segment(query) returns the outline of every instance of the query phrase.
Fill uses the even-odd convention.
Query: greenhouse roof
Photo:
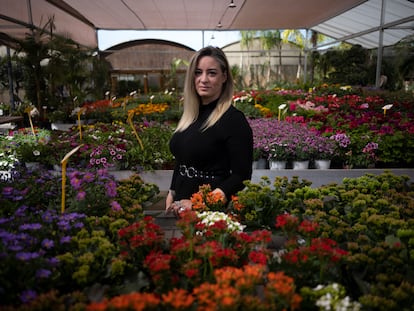
[[[414,35],[414,0],[262,0],[103,0],[0,0],[0,40],[7,45],[14,38],[22,38],[34,28],[43,28],[52,16],[54,21],[54,29],[46,29],[57,34],[67,36],[82,45],[94,48],[98,46],[97,30],[246,30],[289,29],[312,29],[337,40],[361,45],[367,48],[379,47],[380,37],[384,46],[393,45],[408,36]]]

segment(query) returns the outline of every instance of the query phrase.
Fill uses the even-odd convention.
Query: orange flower
[[[166,294],[162,294],[162,299],[164,303],[168,309],[173,308],[173,310],[182,310],[191,307],[195,300],[195,298],[185,290],[184,289],[180,289],[174,288],[173,290]]]
[[[235,210],[240,211],[244,209],[245,207],[244,205],[239,202],[239,197],[234,195],[233,195],[231,199],[232,201],[233,206]]]
[[[198,311],[203,311],[216,310],[217,308],[217,303],[215,297],[215,293],[219,291],[220,289],[218,285],[216,284],[204,283],[199,286],[195,288],[194,288],[193,292],[196,297],[198,304]]]
[[[106,300],[105,300],[101,302],[94,302],[88,305],[86,308],[87,311],[105,311],[108,306]]]
[[[209,192],[206,198],[206,201],[207,205],[212,205],[220,203],[223,203],[224,205],[225,198],[222,193],[218,192],[211,192],[213,191]]]
[[[133,292],[133,293],[122,295],[112,298],[108,304],[111,308],[120,309],[125,309],[132,308],[136,311],[140,311],[157,306],[160,302],[160,300],[155,294],[149,293],[141,293]]]
[[[266,296],[269,300],[274,302],[275,298],[283,304],[284,303],[289,305],[291,310],[298,309],[302,300],[301,296],[295,293],[295,287],[293,278],[287,276],[282,272],[269,272],[267,278],[268,276],[268,281],[266,284]]]
[[[204,202],[202,194],[199,192],[195,193],[194,193],[191,198],[192,205],[192,209],[196,211],[202,211],[206,209],[207,208],[205,203]]]
[[[136,107],[135,108],[128,111],[128,113],[132,112],[136,115],[145,115],[155,113],[161,113],[168,109],[169,107],[169,105],[165,103],[156,104],[148,103],[146,104],[140,104]]]

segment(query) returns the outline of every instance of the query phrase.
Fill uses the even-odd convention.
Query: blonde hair
[[[234,91],[233,78],[229,69],[229,64],[225,55],[221,49],[209,46],[204,48],[203,48],[194,54],[190,62],[186,75],[184,87],[184,111],[175,131],[177,132],[182,131],[189,127],[197,118],[199,114],[200,97],[197,93],[195,86],[195,71],[200,59],[205,56],[213,57],[219,64],[222,71],[227,77],[226,81],[223,84],[222,91],[218,99],[217,105],[201,129],[205,130],[214,125],[228,109],[231,105]]]

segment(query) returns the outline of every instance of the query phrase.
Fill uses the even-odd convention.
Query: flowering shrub
[[[89,176],[90,172],[69,171],[68,202],[72,202],[81,190],[94,191],[99,187],[109,190],[108,204],[92,197],[79,213],[68,210],[62,215],[56,212],[60,207],[60,180],[55,171],[35,171],[29,174],[23,169],[18,171],[14,181],[0,182],[0,269],[1,305],[7,310],[33,310],[65,305],[68,310],[106,310],[128,308],[130,303],[135,307],[166,309],[179,308],[191,310],[200,307],[230,309],[234,307],[246,310],[308,310],[336,308],[383,310],[410,309],[413,304],[414,286],[411,277],[413,273],[413,184],[408,183],[408,177],[392,175],[388,172],[378,175],[369,174],[361,177],[344,179],[343,184],[311,188],[310,183],[296,178],[276,177],[272,184],[266,177],[260,184],[246,183],[246,189],[238,193],[227,206],[225,220],[214,221],[220,203],[207,187],[203,187],[206,195],[196,201],[202,209],[184,213],[177,223],[182,235],[168,240],[154,218],[140,215],[139,195],[130,188],[136,184],[139,192],[143,191],[143,201],[147,201],[154,188],[142,186],[137,176],[121,188],[134,197],[129,200],[113,189],[110,176],[106,177],[105,171],[96,172],[99,176]],[[202,210],[213,222],[205,223],[201,221]],[[228,226],[232,224],[246,226],[244,232]],[[93,178],[98,185],[88,186],[87,182]]]
[[[142,148],[130,125],[117,122],[111,124],[97,123],[93,125],[83,126],[83,137],[82,142],[79,138],[78,128],[74,127],[67,132],[59,132],[50,143],[51,147],[50,153],[54,160],[54,163],[60,163],[65,154],[82,143],[82,147],[69,160],[69,166],[80,168],[102,168],[115,167],[118,169],[128,169],[140,171],[167,168],[171,168],[173,162],[173,158],[168,146],[168,142],[171,137],[173,130],[171,126],[167,124],[160,125],[159,123],[144,121],[139,123],[133,123],[139,138],[143,144]]]
[[[192,209],[199,212],[206,211],[221,211],[225,210],[225,199],[219,192],[213,193],[210,184],[206,184],[199,187],[199,191],[193,194],[191,198],[192,205]]]
[[[357,311],[362,309],[362,305],[358,302],[352,300],[352,298],[346,295],[345,287],[340,284],[336,283],[332,283],[325,286],[320,284],[313,288],[305,287],[301,289],[301,293],[304,297],[304,301],[308,296],[310,300],[315,301],[316,299],[316,305],[321,311],[325,310],[328,311],[330,310]]]
[[[337,143],[336,149],[338,157],[342,159],[345,165],[351,166],[362,167],[366,167],[371,164],[375,164],[378,160],[377,152],[378,150],[378,143],[369,141],[370,137],[366,135],[361,135],[358,140],[354,138],[353,141],[346,134],[342,133],[338,133],[329,137]],[[356,150],[360,151],[355,153],[355,149]]]
[[[8,135],[12,137],[9,139],[10,145],[9,154],[12,149],[13,153],[15,153],[20,162],[24,163],[31,162],[37,162],[46,163],[49,156],[49,152],[48,145],[50,141],[50,131],[45,129],[35,128],[35,136],[32,132],[31,128],[23,128],[16,131],[13,131]]]
[[[208,228],[215,225],[220,225],[224,227],[228,234],[235,232],[242,232],[245,226],[241,225],[241,224],[230,217],[226,214],[222,212],[213,212],[205,211],[197,213],[197,216],[200,220],[199,225],[204,228]],[[202,231],[196,231],[204,234],[205,229]]]
[[[214,282],[210,283],[204,283],[196,287],[191,291],[183,289],[174,289],[161,295],[154,293],[136,293],[126,294],[99,302],[90,304],[87,308],[88,311],[108,310],[123,310],[125,305],[132,306],[137,310],[192,310],[196,305],[199,310],[233,310],[236,306],[242,310],[277,310],[281,309],[286,310],[297,310],[301,302],[301,297],[295,291],[295,287],[294,280],[282,272],[265,272],[264,266],[257,265],[238,267],[227,267],[215,270],[214,278]],[[256,287],[263,287],[263,293],[258,292]],[[263,295],[259,299],[259,295]]]
[[[142,182],[138,191],[142,196],[141,201],[136,193],[134,197],[135,205],[129,206],[125,200],[120,198],[121,204],[115,204],[113,198],[117,191],[113,188],[112,178],[103,171],[98,173],[71,171],[68,178],[75,191],[67,191],[67,201],[70,205],[62,215],[60,211],[60,179],[53,172],[44,170],[34,171],[30,174],[23,168],[17,173],[15,181],[0,182],[0,258],[0,304],[4,306],[10,304],[18,305],[44,299],[55,299],[53,293],[45,294],[50,290],[57,290],[62,295],[94,285],[98,295],[109,283],[115,287],[124,277],[125,261],[116,259],[118,251],[116,234],[120,228],[125,227],[131,222],[142,218],[142,203],[154,195],[151,185],[145,187]],[[79,203],[78,193],[83,191],[87,201]],[[83,206],[84,213],[72,212],[69,210],[82,209],[79,204],[88,203]],[[99,195],[104,196],[108,195],[108,205],[104,199],[97,199]],[[96,216],[100,210],[103,216]],[[101,287],[95,284],[100,283]]]
[[[364,167],[375,164],[385,167],[403,167],[412,166],[414,162],[414,141],[413,137],[414,129],[412,106],[414,100],[405,93],[370,92],[358,90],[354,90],[350,87],[326,86],[312,88],[308,92],[297,90],[271,90],[244,92],[236,94],[236,98],[249,98],[243,102],[249,102],[251,107],[258,105],[270,110],[265,116],[268,120],[263,121],[256,115],[251,116],[257,119],[259,139],[255,141],[255,145],[258,149],[257,154],[266,153],[262,147],[270,144],[267,141],[269,137],[274,137],[277,132],[272,130],[271,123],[278,114],[280,105],[288,104],[288,110],[282,116],[281,120],[302,124],[324,136],[329,137],[338,133],[346,134],[352,142],[348,149],[349,155],[338,154],[335,160],[335,167],[340,167],[344,164],[355,167]],[[366,145],[371,142],[378,144],[374,157],[363,152]],[[385,113],[384,107],[391,107]],[[252,126],[254,134],[256,129]]]
[[[10,142],[13,138],[10,136],[6,136],[0,135],[0,171],[8,171],[14,169],[16,165],[17,165],[19,161],[16,155],[15,154],[14,148],[10,145]]]
[[[254,149],[258,150],[270,160],[297,160],[328,159],[335,157],[336,153],[335,142],[326,137],[321,135],[317,132],[312,130],[306,126],[284,121],[279,121],[275,119],[249,119],[250,126],[252,127],[253,133]]]
[[[59,277],[60,271],[60,261],[57,255],[71,251],[71,241],[74,235],[84,226],[83,220],[87,216],[83,214],[71,213],[59,215],[55,210],[40,210],[23,205],[8,216],[3,215],[0,219],[1,258],[0,281],[1,286],[0,304],[19,303],[26,303],[33,299],[41,292],[56,288],[56,283],[52,281]]]
[[[280,257],[275,264],[280,267],[283,271],[289,271],[300,268],[303,271],[301,275],[295,279],[298,284],[309,284],[313,286],[331,281],[337,280],[340,275],[340,267],[348,252],[338,247],[337,242],[329,238],[324,238],[319,236],[319,224],[306,219],[301,220],[297,217],[286,213],[277,216],[275,227],[279,230],[286,236],[287,240],[285,244],[286,248],[279,252]]]
[[[246,188],[233,197],[229,205],[230,211],[241,223],[246,225],[251,230],[253,229],[264,228],[271,231],[274,227],[274,220],[278,214],[283,213],[288,206],[289,199],[288,194],[294,191],[311,185],[311,182],[304,180],[300,181],[296,175],[290,182],[286,177],[278,177],[277,176],[271,188],[271,181],[267,176],[263,176],[257,184],[250,181],[245,182]]]
[[[94,168],[101,168],[116,167],[118,163],[121,164],[123,160],[127,150],[111,145],[107,145],[105,146],[99,145],[93,148],[90,154],[90,158],[89,165]]]

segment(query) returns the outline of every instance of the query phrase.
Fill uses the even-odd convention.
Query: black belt
[[[182,176],[190,178],[199,178],[214,179],[219,177],[224,176],[224,174],[219,172],[205,171],[199,170],[195,168],[192,166],[180,165],[179,168],[179,174]]]

